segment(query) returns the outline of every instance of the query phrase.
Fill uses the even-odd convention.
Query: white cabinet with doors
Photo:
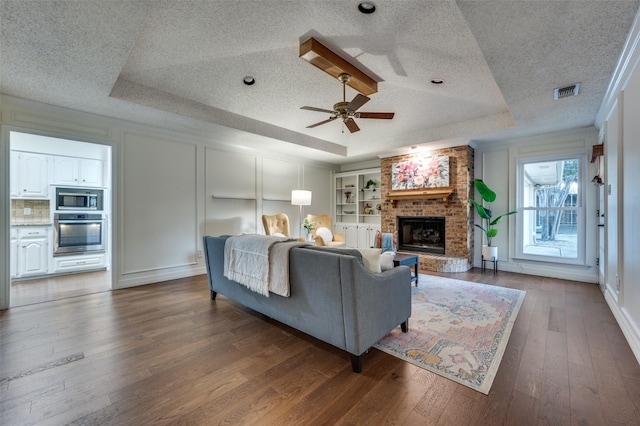
[[[50,232],[50,227],[23,226],[17,228],[17,241],[15,253],[16,253],[16,270],[15,277],[22,277],[36,275],[43,275],[48,273]]]
[[[337,173],[335,177],[335,196],[334,200],[335,218],[335,232],[345,232],[346,246],[361,248],[372,247],[376,232],[380,230],[381,199],[379,186],[380,182],[380,169],[367,169],[358,171]]]
[[[337,223],[334,227],[334,233],[343,233],[345,237],[345,242],[346,246],[351,247],[358,247],[358,232],[357,225],[352,223]]]
[[[15,151],[10,151],[10,198],[16,198],[20,197],[20,192],[19,171],[19,153]]]
[[[11,156],[11,198],[18,198],[41,199],[48,198],[49,192],[49,170],[48,166],[49,156],[43,154],[39,154],[27,152],[12,151]]]
[[[381,228],[379,224],[358,224],[358,247],[361,248],[373,247],[375,238],[377,234]]]
[[[12,227],[10,231],[10,275],[13,279],[17,274],[18,268],[18,232],[17,228]]]
[[[53,156],[54,170],[54,183],[55,185],[101,187],[104,186],[104,164],[102,160],[69,157],[57,156]]]

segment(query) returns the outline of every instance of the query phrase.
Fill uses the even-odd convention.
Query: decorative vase
[[[496,246],[491,246],[483,245],[482,248],[482,256],[484,260],[489,260],[493,261],[498,259],[498,247]]]
[[[307,242],[312,243],[314,242],[313,236],[311,232],[308,232],[307,235]]]

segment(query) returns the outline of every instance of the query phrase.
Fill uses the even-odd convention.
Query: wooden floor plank
[[[566,334],[559,332],[550,330],[547,336],[547,341],[544,365],[543,381],[539,409],[537,417],[542,424],[553,425],[563,425],[570,424],[571,419],[570,400],[570,393],[568,371],[568,354]]]
[[[421,425],[452,424],[634,424],[640,416],[640,366],[596,285],[503,272],[494,275],[474,269],[466,273],[433,275],[516,288],[527,292],[489,395],[485,395],[374,349],[365,354],[362,374],[352,373],[349,356],[343,351],[254,312],[221,295],[214,301],[210,300],[205,275],[121,290],[97,293],[9,309],[0,315],[0,425],[41,424],[155,424],[388,424]],[[83,357],[70,363],[57,362],[77,353]]]

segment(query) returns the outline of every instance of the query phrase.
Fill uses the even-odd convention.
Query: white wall
[[[264,212],[287,212],[295,225],[299,208],[290,204],[290,189],[309,189],[313,191],[313,205],[305,208],[329,212],[331,207],[330,184],[333,166],[290,158],[278,158],[269,154],[236,149],[214,138],[176,133],[13,98],[3,95],[0,113],[3,119],[0,136],[0,309],[9,306],[9,183],[9,132],[14,131],[105,145],[112,148],[113,253],[112,266],[113,288],[121,288],[205,273],[201,238],[205,234],[263,233],[260,217]],[[222,198],[230,197],[243,199],[217,199],[218,192]]]
[[[543,158],[547,156],[567,154],[591,155],[592,145],[597,143],[598,132],[595,127],[586,128],[523,139],[505,141],[479,146],[475,150],[475,178],[483,179],[498,195],[496,202],[492,203],[492,208],[497,214],[517,209],[517,162],[521,159]],[[597,224],[595,214],[597,207],[597,186],[587,183],[589,179],[584,178],[583,183],[586,190],[586,266],[568,265],[549,262],[530,261],[516,258],[516,215],[506,217],[499,225],[499,234],[494,240],[499,249],[499,269],[521,273],[579,281],[596,283],[598,278],[596,265],[597,249]],[[481,267],[481,246],[482,236],[479,230],[475,230],[474,266]],[[594,176],[596,172],[595,165],[589,163],[585,177]]]
[[[621,289],[622,295],[619,305],[635,328],[636,336],[640,336],[640,264],[637,260],[637,253],[640,253],[640,219],[637,214],[640,210],[640,191],[637,186],[640,181],[640,168],[638,164],[640,157],[640,123],[638,116],[640,109],[640,68],[636,70],[623,92],[623,107],[622,170],[621,188],[623,207],[622,227],[624,231],[622,235],[622,264]]]
[[[640,122],[637,115],[640,109],[640,13],[639,11],[629,35],[596,121],[596,125],[601,126],[604,134],[605,154],[605,199],[606,211],[605,244],[608,259],[605,274],[605,298],[637,358],[640,362],[640,278],[640,264],[637,259],[637,253],[640,253],[640,229],[638,215],[640,208],[640,192],[637,187],[640,180],[640,169],[637,165],[640,161]]]

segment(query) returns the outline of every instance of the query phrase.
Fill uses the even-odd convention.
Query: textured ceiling
[[[0,1],[0,93],[155,126],[206,135],[220,142],[335,163],[365,160],[413,145],[440,145],[499,140],[592,125],[639,5],[637,1],[444,1],[376,1],[377,12],[369,16],[357,12],[358,1],[345,0],[255,1]],[[350,134],[339,120],[311,129],[305,127],[328,118],[328,114],[299,109],[306,105],[327,109],[342,99],[341,83],[298,57],[299,44],[311,35],[378,81],[378,91],[360,111],[395,111],[394,120],[355,119],[362,131]],[[554,101],[553,88],[581,82],[580,96]],[[245,75],[253,76],[257,83],[248,87],[241,82]],[[429,83],[432,78],[444,79],[442,86]],[[347,101],[357,94],[347,87]]]

